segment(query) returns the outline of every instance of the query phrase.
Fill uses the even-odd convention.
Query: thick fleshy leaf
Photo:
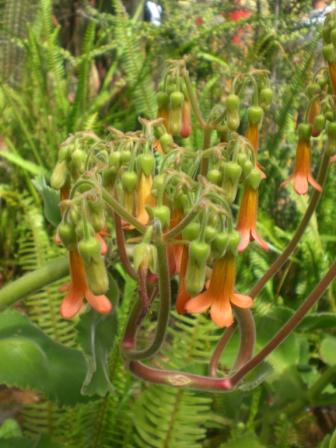
[[[0,314],[0,383],[12,387],[18,387],[22,389],[30,389],[41,393],[51,400],[55,401],[62,405],[72,405],[78,402],[87,400],[81,396],[80,390],[86,374],[86,364],[83,354],[78,350],[68,348],[54,341],[46,335],[26,317],[14,310],[7,310]]]
[[[336,365],[336,337],[329,335],[322,340],[320,348],[320,354],[322,359],[326,364],[331,365]]]
[[[321,329],[334,328],[336,327],[336,314],[329,312],[323,312],[319,313],[311,313],[304,317],[301,323],[299,324],[298,329],[302,331],[309,331],[317,329]]]
[[[44,207],[44,214],[46,219],[55,227],[59,224],[61,220],[61,216],[59,204],[60,200],[59,192],[55,190],[48,186],[43,176],[37,178],[33,180],[34,185],[42,196]]]
[[[264,361],[260,364],[247,375],[246,376],[241,384],[239,384],[238,389],[244,391],[249,391],[254,389],[260,385],[273,371],[273,370],[270,364]]]
[[[87,365],[87,373],[82,388],[82,393],[89,396],[96,395],[103,396],[112,389],[112,385],[109,380],[108,357],[113,345],[117,330],[117,319],[116,312],[119,293],[118,286],[113,278],[109,275],[109,290],[107,295],[113,304],[113,309],[112,313],[103,315],[98,313],[92,309],[88,312],[82,315],[77,326],[78,332],[78,342],[84,352]]]

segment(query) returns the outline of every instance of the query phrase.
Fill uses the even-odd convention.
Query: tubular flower
[[[147,176],[142,172],[137,190],[137,212],[136,216],[138,220],[141,224],[146,225],[149,220],[149,216],[146,210],[145,205],[154,205],[154,199],[151,194],[151,190],[153,182],[152,175]]]
[[[308,191],[308,184],[310,184],[318,191],[322,191],[322,187],[315,181],[311,174],[311,150],[309,140],[305,139],[299,139],[296,150],[296,159],[295,168],[293,173],[290,177],[288,181],[284,181],[284,185],[286,185],[290,179],[294,181],[294,188],[296,192],[300,195],[306,194]]]
[[[250,124],[249,124],[246,130],[245,135],[246,139],[250,142],[254,150],[254,151],[256,155],[259,148],[259,124],[254,125]],[[257,162],[257,167],[259,171],[262,176],[262,178],[266,178],[266,174],[265,174],[261,165]]]
[[[182,256],[183,249],[184,245],[182,244],[171,244],[168,248],[168,252],[169,270],[171,274],[179,273],[181,268]],[[183,212],[178,208],[174,208],[172,212],[170,224],[170,229],[174,228],[183,218],[184,216]],[[176,240],[180,240],[182,238],[181,234],[175,237]]]
[[[328,64],[329,68],[329,72],[330,78],[332,85],[334,94],[336,94],[336,63],[330,63]]]
[[[201,313],[210,307],[210,316],[214,323],[220,327],[227,327],[231,326],[234,320],[232,310],[231,303],[241,308],[250,308],[252,305],[252,298],[246,295],[239,294],[234,292],[236,272],[236,261],[235,256],[229,251],[225,256],[216,260],[214,266],[210,280],[209,287],[206,291],[188,301],[185,307],[186,311],[190,313]]]
[[[62,301],[60,311],[63,318],[70,319],[74,317],[80,310],[83,304],[83,299],[86,298],[89,304],[98,312],[102,314],[109,313],[112,309],[112,305],[108,298],[104,295],[94,295],[89,289],[85,272],[83,261],[78,251],[76,250],[69,250],[69,259],[71,279],[71,283],[66,288],[68,292]]]
[[[239,213],[237,228],[241,236],[241,239],[238,248],[239,252],[245,250],[249,243],[251,241],[255,240],[264,250],[268,250],[268,245],[259,235],[256,228],[257,215],[258,201],[258,192],[254,188],[249,185],[245,185],[241,202],[240,206]]]
[[[187,292],[185,284],[185,278],[188,262],[188,245],[183,245],[181,262],[179,276],[179,286],[176,301],[176,308],[177,312],[181,314],[186,312],[185,304],[191,299],[191,295]]]

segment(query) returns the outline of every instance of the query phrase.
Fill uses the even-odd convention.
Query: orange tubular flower
[[[140,178],[139,185],[137,189],[137,212],[136,216],[138,220],[141,224],[146,225],[149,220],[149,216],[146,210],[145,205],[154,205],[154,199],[151,194],[151,190],[153,182],[152,175],[146,176],[143,172]]]
[[[208,290],[189,300],[185,307],[186,311],[190,313],[201,313],[210,307],[210,316],[214,323],[220,327],[227,327],[231,326],[234,320],[232,310],[231,303],[241,308],[250,308],[253,302],[251,297],[234,292],[236,272],[236,261],[235,256],[229,251],[224,257],[216,260],[214,266],[211,277]]]
[[[310,184],[318,191],[322,191],[322,187],[315,181],[311,174],[311,151],[310,144],[309,140],[305,139],[299,139],[296,150],[296,162],[294,171],[289,180],[293,180],[294,184],[294,188],[296,192],[300,195],[306,194],[308,191],[308,184]],[[284,184],[288,184],[288,181],[285,181]]]
[[[184,245],[180,244],[173,244],[168,247],[168,252],[169,270],[171,274],[179,273],[181,268],[182,256]],[[173,208],[172,212],[170,224],[170,229],[174,228],[179,222],[183,219],[184,215],[181,209],[177,208]],[[183,236],[179,235],[174,238],[178,240]]]
[[[249,124],[246,130],[245,135],[246,139],[250,142],[254,150],[254,151],[256,155],[259,148],[259,124],[254,125],[250,124]],[[257,167],[259,171],[262,176],[262,178],[266,178],[266,175],[263,170],[261,165],[257,162]]]
[[[245,250],[248,245],[250,241],[255,240],[264,250],[268,250],[268,245],[259,235],[256,228],[257,215],[258,201],[258,192],[253,188],[249,185],[245,185],[241,202],[240,207],[237,228],[241,236],[241,239],[238,248],[239,252]]]
[[[83,299],[86,298],[90,305],[98,312],[102,314],[109,313],[112,309],[112,305],[108,298],[104,295],[94,295],[90,290],[88,286],[83,262],[78,250],[71,250],[69,253],[69,258],[71,279],[71,283],[66,288],[68,291],[61,304],[60,312],[63,318],[70,319],[74,317],[80,310],[83,304]]]
[[[333,88],[333,91],[335,95],[336,93],[336,64],[334,63],[330,63],[328,64],[329,68],[329,72],[330,78]]]
[[[190,294],[187,292],[185,284],[185,278],[188,262],[188,254],[189,250],[187,245],[183,245],[181,262],[179,276],[179,286],[176,301],[176,308],[177,312],[181,314],[186,312],[186,307],[185,309],[186,304],[191,298]]]

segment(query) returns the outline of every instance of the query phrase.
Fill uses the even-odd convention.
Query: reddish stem
[[[280,345],[290,332],[294,330],[295,328],[306,314],[318,300],[329,285],[336,275],[336,262],[335,262],[324,277],[305,300],[302,304],[290,319],[266,345],[263,349],[235,373],[231,378],[232,384],[235,385],[251,370],[261,362],[276,348]]]

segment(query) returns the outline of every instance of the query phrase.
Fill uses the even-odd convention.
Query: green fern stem
[[[62,256],[50,261],[46,265],[39,269],[29,273],[3,287],[0,292],[0,310],[4,309],[10,305],[34,292],[35,291],[64,277],[68,274],[69,270],[68,260],[66,256]]]

